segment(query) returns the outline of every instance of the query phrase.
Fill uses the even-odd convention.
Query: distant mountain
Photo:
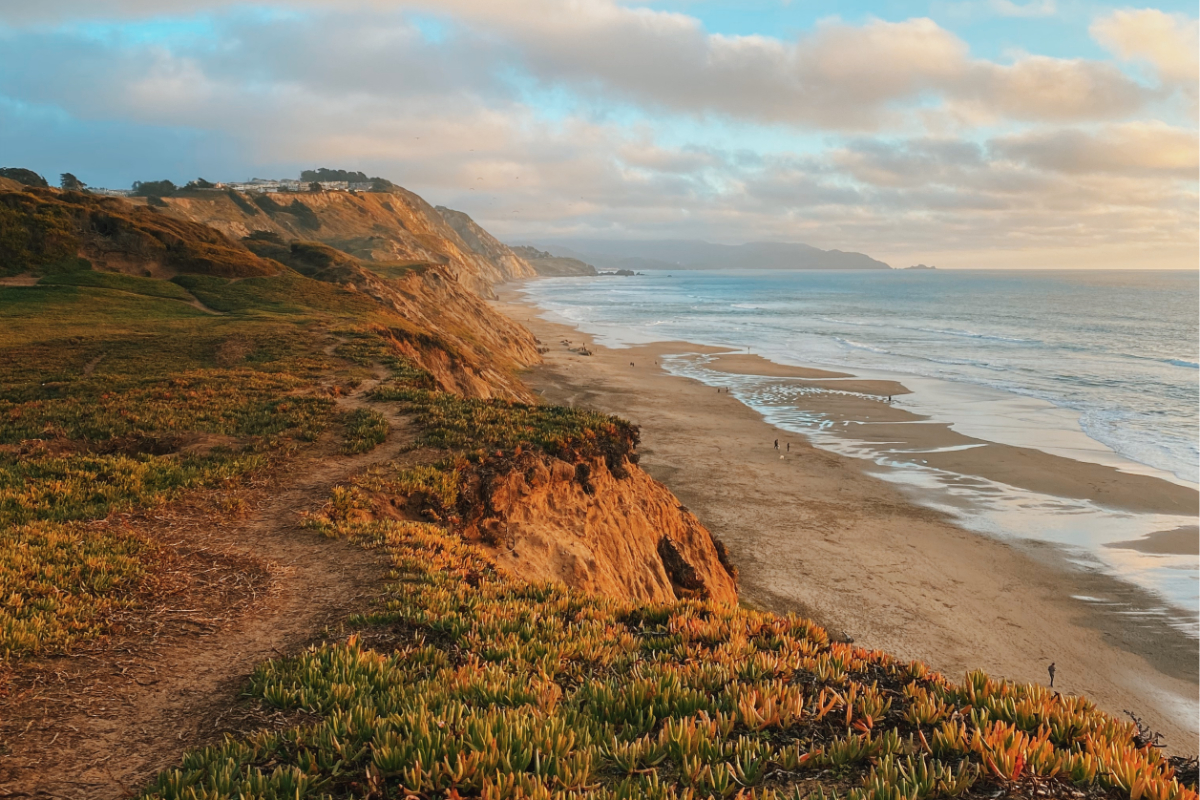
[[[606,269],[655,270],[670,269],[718,269],[735,268],[758,269],[891,269],[889,265],[861,253],[821,249],[800,243],[755,242],[738,245],[715,244],[696,240],[601,240],[566,239],[540,242],[538,246],[558,256],[576,258]]]

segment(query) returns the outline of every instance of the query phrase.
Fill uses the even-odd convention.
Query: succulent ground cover
[[[534,405],[503,400],[466,399],[452,394],[413,388],[395,382],[375,389],[370,397],[377,401],[398,401],[413,414],[422,431],[419,443],[426,446],[457,451],[480,460],[497,451],[501,454],[532,448],[570,462],[602,455],[616,475],[620,475],[622,462],[627,459],[636,463],[637,427],[617,417],[565,406]]]
[[[696,798],[703,797],[917,799],[939,797],[1116,797],[1191,800],[1197,793],[1174,778],[1174,768],[1131,724],[1104,715],[1083,698],[1060,695],[1044,687],[1006,683],[975,672],[958,684],[915,663],[838,642],[807,620],[696,601],[647,606],[585,596],[561,585],[523,583],[497,573],[479,550],[437,524],[362,518],[356,503],[337,491],[324,512],[309,523],[330,537],[348,537],[386,552],[393,567],[384,609],[354,621],[356,634],[258,667],[248,693],[266,708],[302,713],[311,722],[190,752],[179,768],[162,773],[144,796],[164,800],[239,797],[286,798]],[[394,476],[398,486],[429,486],[437,470]]]
[[[310,528],[385,552],[393,568],[381,611],[350,621],[355,634],[259,666],[247,692],[266,711],[300,714],[306,723],[193,751],[146,790],[145,797],[163,800],[239,797],[285,798],[852,798],[856,800],[919,800],[940,797],[1097,797],[1190,800],[1197,795],[1135,725],[1103,714],[1085,699],[971,673],[957,684],[919,664],[836,641],[808,620],[695,600],[652,606],[587,596],[559,584],[530,584],[498,573],[481,551],[449,528],[462,509],[464,475],[479,468],[514,468],[523,450],[573,459],[623,456],[636,440],[636,429],[619,419],[568,409],[471,400],[413,388],[398,378],[375,390],[377,402],[400,402],[421,429],[414,446],[433,449],[422,464],[379,466],[336,488]],[[377,504],[413,495],[445,516],[446,524],[384,518]]]
[[[331,327],[340,327],[364,301],[350,293],[297,276],[255,279],[258,304],[248,303],[240,312],[217,317],[191,306],[191,295],[176,283],[148,278],[79,270],[47,276],[35,287],[0,287],[0,555],[0,658],[61,651],[107,632],[114,613],[136,606],[149,588],[158,559],[158,544],[117,522],[115,515],[153,508],[193,490],[238,486],[330,428],[344,434],[346,452],[365,452],[386,437],[386,423],[373,411],[341,417],[320,384],[339,364],[350,381],[356,369],[325,353]],[[282,314],[269,295],[291,293],[293,283],[305,283],[311,303],[294,294]]]

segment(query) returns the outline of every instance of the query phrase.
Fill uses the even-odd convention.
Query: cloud
[[[831,19],[792,39],[711,34],[693,17],[595,0],[492,2],[481,0],[276,1],[270,14],[245,12],[202,0],[173,2],[171,13],[203,13],[204,35],[138,36],[135,25],[51,26],[45,20],[72,18],[72,4],[60,1],[0,8],[13,27],[0,27],[0,142],[11,160],[28,153],[53,172],[71,170],[92,184],[91,169],[132,179],[288,175],[315,165],[339,166],[384,175],[436,202],[463,208],[501,236],[526,240],[560,235],[691,236],[726,240],[806,240],[817,246],[864,250],[887,260],[913,264],[923,251],[1009,251],[1015,247],[1111,248],[1134,241],[1179,250],[1194,245],[1197,233],[1194,130],[1155,119],[1166,93],[1140,84],[1106,61],[1020,54],[1000,61],[977,58],[963,40],[930,19],[844,21]],[[73,7],[82,15],[156,17],[163,5],[135,0],[97,0]],[[1122,58],[1145,57],[1123,24]],[[59,158],[34,143],[39,131],[52,131]]]
[[[1112,65],[1077,59],[1065,59],[1026,55],[1008,67],[990,64],[976,65],[973,86],[959,95],[984,112],[993,114],[993,118],[1051,122],[1120,119],[1134,113],[1146,102],[1147,92]]]
[[[1028,132],[995,140],[992,144],[994,152],[1003,157],[1018,160],[1041,169],[1071,174],[1094,173],[1108,173],[1141,176],[1159,176],[1193,181],[1200,167],[1200,150],[1195,131],[1169,126],[1160,122],[1136,122],[1105,127],[1094,132],[1072,129]]]
[[[954,19],[973,20],[997,17],[1020,18],[1040,18],[1053,16],[1058,13],[1056,0],[1028,0],[1024,3],[1013,0],[960,0],[956,2],[945,0],[933,0],[930,10],[941,16]]]
[[[707,32],[696,17],[622,5],[612,0],[525,0],[500,4],[481,0],[361,0],[336,6],[329,0],[298,0],[290,6],[308,10],[301,14],[218,25],[231,55],[205,54],[210,66],[237,60],[250,75],[281,82],[302,82],[308,88],[388,95],[406,93],[414,83],[454,92],[466,85],[496,94],[506,80],[526,81],[543,91],[564,91],[591,101],[629,105],[654,114],[668,113],[837,131],[870,131],[921,126],[916,108],[956,107],[962,120],[1091,120],[1125,118],[1152,97],[1152,93],[1107,63],[1022,55],[1008,65],[971,57],[967,43],[926,17],[897,21],[871,19],[855,26],[832,18],[793,40],[753,35],[724,35]],[[432,47],[404,17],[412,10],[444,19],[449,39]],[[104,0],[83,14],[145,14],[161,7],[136,0]],[[72,3],[58,0],[15,14],[66,14]],[[1043,0],[1024,5],[994,0],[1011,13],[1030,13],[1045,7]],[[173,9],[219,8],[223,2],[192,0]]]
[[[1163,81],[1183,83],[1194,86],[1200,73],[1200,59],[1197,54],[1200,47],[1200,27],[1197,20],[1178,14],[1167,14],[1159,9],[1120,9],[1095,21],[1090,28],[1091,35],[1102,45],[1122,58],[1128,60],[1144,60],[1153,65]]]
[[[933,103],[969,103],[977,113],[992,119],[1069,120],[1119,118],[1133,112],[1151,96],[1149,92],[1109,64],[1084,60],[1023,56],[1007,66],[971,57],[966,43],[930,19],[918,18],[895,22],[873,19],[857,26],[830,19],[792,41],[758,36],[728,36],[705,33],[697,20],[683,15],[620,7],[609,0],[579,0],[571,4],[532,2],[482,10],[474,2],[447,0],[463,14],[456,18],[462,26],[511,42],[528,72],[546,86],[563,86],[652,109],[832,130],[867,131],[917,124],[910,112],[914,105]]]

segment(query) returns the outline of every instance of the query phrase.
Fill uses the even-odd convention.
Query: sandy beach
[[[1095,572],[1069,568],[1057,547],[1047,544],[1002,541],[962,529],[943,513],[916,504],[891,483],[866,473],[875,464],[814,448],[802,436],[773,427],[731,395],[662,369],[664,357],[687,353],[719,354],[705,366],[735,375],[761,375],[802,380],[814,390],[804,395],[805,408],[848,423],[871,420],[869,436],[921,450],[959,448],[920,456],[940,467],[1056,496],[1091,500],[1131,511],[1194,516],[1198,494],[1189,487],[1029,449],[981,442],[886,402],[908,390],[894,381],[869,381],[844,373],[781,366],[756,357],[676,342],[607,350],[571,327],[547,321],[511,287],[502,293],[498,309],[532,330],[549,349],[544,364],[522,377],[548,401],[616,413],[642,426],[641,465],[670,488],[727,546],[741,572],[742,602],[773,611],[802,613],[861,645],[924,661],[954,678],[973,668],[1012,680],[1047,683],[1050,662],[1057,664],[1056,690],[1087,695],[1113,715],[1132,710],[1164,735],[1172,752],[1195,754],[1199,746],[1197,642],[1157,619],[1104,612],[1086,598],[1119,598],[1135,609],[1157,602],[1148,593]],[[1186,530],[1168,532],[1140,546],[1177,549],[1196,545]]]

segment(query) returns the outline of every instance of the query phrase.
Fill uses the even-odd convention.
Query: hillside
[[[23,186],[18,190],[0,188],[0,275],[9,275],[31,270],[53,272],[74,269],[76,259],[84,259],[102,270],[165,278],[182,273],[200,273],[230,278],[270,275],[280,272],[280,265],[262,259],[208,226],[172,218],[151,207],[136,207],[118,199]]]
[[[471,251],[497,266],[507,279],[535,277],[538,273],[533,266],[518,254],[495,238],[471,219],[467,214],[437,205],[436,210],[446,222],[459,236]]]
[[[414,201],[401,213],[394,194],[304,196],[301,210],[246,212],[231,198],[171,198],[153,207],[42,189],[0,192],[0,507],[1,788],[11,796],[91,798],[539,798],[710,798],[904,800],[949,797],[1196,799],[1194,767],[1168,760],[1139,726],[1107,717],[1085,699],[971,673],[960,684],[915,663],[838,641],[810,621],[739,608],[731,555],[670,492],[638,467],[640,431],[626,420],[578,408],[535,404],[518,371],[539,359],[537,341],[459,281],[485,289],[502,270]],[[361,257],[359,207],[363,217],[392,220],[378,254],[409,246],[447,261]],[[323,229],[346,250],[300,236]],[[221,217],[220,232],[192,217]]]
[[[519,246],[512,249],[532,266],[539,276],[546,277],[593,276],[598,273],[592,265],[573,257],[560,257],[530,246]]]
[[[274,233],[286,241],[319,241],[369,263],[442,266],[465,287],[485,297],[491,296],[491,285],[532,273],[518,259],[499,257],[494,260],[473,250],[431,205],[412,192],[396,187],[385,193],[318,192],[297,194],[245,194],[212,190],[183,193],[162,199],[160,212],[213,227],[232,239],[241,239],[256,231]]]
[[[602,268],[639,270],[656,269],[794,269],[851,270],[889,269],[889,265],[861,253],[821,249],[799,243],[754,242],[738,245],[726,245],[694,240],[565,240],[541,244],[555,254],[583,259]]]

